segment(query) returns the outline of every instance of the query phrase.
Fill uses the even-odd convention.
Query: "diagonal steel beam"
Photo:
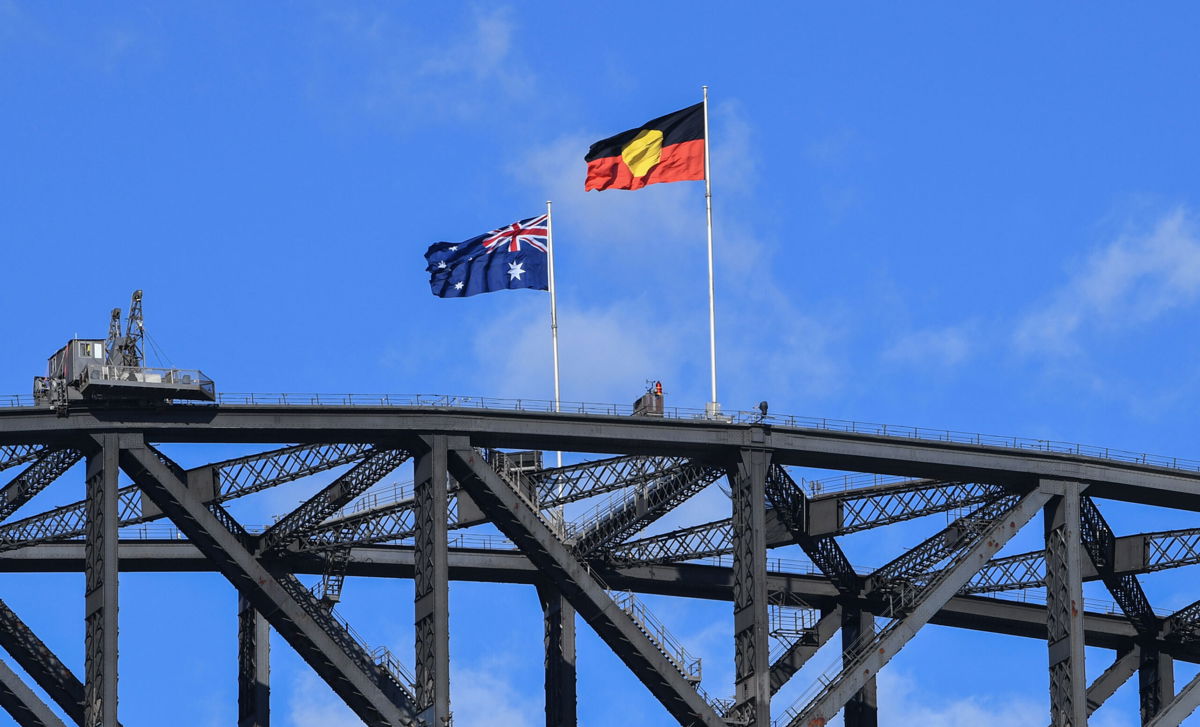
[[[1114,661],[1088,688],[1086,694],[1087,713],[1090,715],[1102,706],[1120,686],[1127,682],[1138,670],[1140,658],[1140,648],[1136,646],[1126,652],[1119,655]]]
[[[222,502],[256,492],[355,461],[371,448],[367,444],[335,444],[331,445],[296,445],[201,466],[188,472],[189,482],[193,482],[205,501]],[[86,503],[79,501],[0,526],[0,552],[39,543],[82,536],[85,531]],[[119,522],[122,527],[151,521],[163,517],[135,485],[118,489],[117,493]]]
[[[807,497],[782,466],[774,465],[769,469],[765,489],[767,499],[774,509],[777,516],[786,527],[795,543],[800,546],[843,595],[858,596],[862,588],[862,581],[833,537],[829,536],[814,537],[809,534],[807,528]]]
[[[1147,597],[1136,576],[1130,573],[1119,574],[1115,573],[1116,551],[1116,537],[1091,498],[1083,494],[1080,499],[1080,511],[1081,523],[1080,532],[1083,548],[1087,552],[1101,579],[1139,633],[1147,637],[1155,637],[1160,629],[1160,621],[1153,611]]]
[[[38,457],[45,449],[44,445],[36,444],[19,444],[17,445],[0,445],[0,470],[2,470],[32,461]]]
[[[838,606],[821,618],[813,629],[803,635],[794,642],[778,657],[772,663],[770,669],[770,691],[772,696],[787,683],[819,649],[827,643],[838,632],[842,625],[842,607]]]
[[[68,448],[64,449],[44,451],[35,461],[0,490],[0,521],[7,518],[83,458],[83,453],[76,449]]]
[[[251,554],[239,525],[218,504],[205,505],[195,491],[146,444],[130,436],[121,451],[121,467],[230,582],[367,725],[419,725],[411,695],[393,675],[372,660],[369,654],[319,603],[293,575],[269,571]]]
[[[597,495],[634,486],[644,485],[658,478],[663,470],[682,465],[689,460],[682,457],[666,457],[635,455],[625,455],[560,467],[544,469],[526,476],[534,483],[540,507],[546,508],[566,504]]]
[[[270,552],[287,546],[299,533],[316,526],[353,499],[380,481],[406,461],[410,457],[406,451],[395,449],[380,449],[371,453],[349,470],[270,527],[260,536],[258,549],[260,553]]]
[[[809,532],[813,535],[844,535],[947,511],[987,503],[1006,493],[1001,486],[971,482],[945,481],[922,479],[854,489],[812,497],[808,500],[810,505]]]
[[[954,565],[937,573],[927,584],[897,593],[888,608],[894,619],[878,633],[862,640],[858,647],[843,657],[843,667],[806,706],[796,705],[784,713],[788,727],[826,723],[929,621],[982,564],[996,552],[1040,510],[1050,497],[1050,493],[1037,489],[1011,505],[1013,498],[1006,498],[999,503],[982,507],[973,532],[965,533],[959,549],[952,557]]]
[[[675,667],[656,643],[616,604],[590,570],[574,556],[539,512],[537,506],[484,462],[480,454],[473,450],[451,449],[448,454],[449,471],[500,531],[507,536],[563,595],[584,619],[680,724],[722,727],[725,723]]]
[[[0,707],[10,714],[20,727],[64,727],[63,723],[50,709],[23,681],[6,663],[0,660]]]
[[[1176,727],[1194,711],[1200,704],[1200,675],[1197,675],[1182,688],[1169,703],[1168,702],[1153,719],[1146,723],[1146,727]]]
[[[294,445],[251,455],[233,458],[196,468],[196,472],[205,471],[211,473],[213,496],[220,502],[300,479],[307,476],[357,461],[370,452],[375,445],[369,443],[295,444]]]
[[[615,543],[619,543],[648,525],[717,480],[725,473],[719,468],[692,459],[660,471],[635,487],[626,489],[624,496],[603,504],[594,513],[568,526],[568,537],[573,543],[573,549],[578,556],[585,558],[593,557]]]
[[[729,554],[732,550],[733,521],[729,518],[630,541],[615,546],[609,554],[611,559],[622,564],[667,564],[702,558]],[[773,518],[773,513],[768,512],[768,519]]]
[[[0,600],[0,645],[75,724],[84,725],[83,707],[84,691],[83,684],[49,648],[17,615],[7,604]]]

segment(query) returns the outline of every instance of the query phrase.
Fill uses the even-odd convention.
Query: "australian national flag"
[[[458,243],[438,242],[429,247],[425,255],[432,293],[440,297],[465,297],[498,290],[525,288],[548,291],[547,255],[548,247],[547,215],[525,219]]]

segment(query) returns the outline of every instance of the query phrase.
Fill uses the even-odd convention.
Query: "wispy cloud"
[[[319,69],[329,57],[357,65],[355,76],[361,79],[357,84],[345,84],[344,68],[337,68],[337,83],[327,81],[319,70],[312,86],[322,99],[333,98],[350,106],[355,114],[362,109],[384,116],[401,127],[450,120],[478,120],[488,111],[534,97],[537,76],[513,42],[519,29],[508,7],[479,6],[469,11],[468,20],[459,27],[451,26],[433,38],[418,32],[389,12],[333,11],[326,13],[317,56]]]
[[[310,672],[303,672],[294,684],[288,702],[288,715],[293,727],[362,727],[362,722],[329,687],[314,674]]]
[[[974,352],[975,344],[973,327],[968,324],[958,325],[912,331],[899,336],[885,350],[883,354],[885,360],[897,363],[917,365],[923,367],[933,366],[954,367],[968,360]]]
[[[1194,220],[1186,208],[1178,208],[1161,218],[1148,232],[1126,233],[1089,255],[1061,288],[1039,308],[1030,312],[1018,322],[1014,336],[1018,348],[1026,353],[1070,354],[1078,351],[1080,337],[1089,333],[1124,330],[1153,321],[1172,310],[1192,304],[1200,294],[1200,244]]]
[[[679,344],[674,329],[659,326],[634,303],[617,302],[609,306],[592,307],[564,306],[559,313],[559,324],[563,399],[569,401],[615,401],[632,400],[648,378],[671,379],[676,372]],[[488,391],[496,391],[498,396],[551,398],[551,341],[546,301],[539,295],[538,300],[510,308],[508,315],[492,320],[478,331],[475,338],[476,358],[483,363],[481,377],[487,381]]]
[[[469,668],[454,670],[451,680],[451,706],[455,724],[470,725],[504,725],[508,727],[532,727],[544,721],[540,693],[529,690],[522,685],[503,677],[505,673],[511,673],[511,669],[495,663],[488,663],[477,669]]]

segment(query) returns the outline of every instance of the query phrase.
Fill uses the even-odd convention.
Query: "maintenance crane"
[[[145,327],[142,311],[142,289],[133,293],[123,329],[121,308],[112,309],[107,339],[72,339],[48,359],[47,375],[34,377],[33,395],[37,404],[49,406],[65,417],[71,402],[135,404],[160,404],[169,400],[215,401],[214,382],[199,370],[146,367],[144,352]]]

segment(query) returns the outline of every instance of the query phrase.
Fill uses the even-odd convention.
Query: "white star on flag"
[[[454,287],[456,291],[457,290],[462,290],[464,286],[464,283],[460,281],[460,282],[455,283]]]
[[[446,262],[444,261],[439,261],[438,265],[436,266],[440,269],[443,269],[447,267]]]
[[[508,273],[511,279],[521,280],[521,275],[525,272],[523,269],[523,263],[509,263],[509,268]]]

